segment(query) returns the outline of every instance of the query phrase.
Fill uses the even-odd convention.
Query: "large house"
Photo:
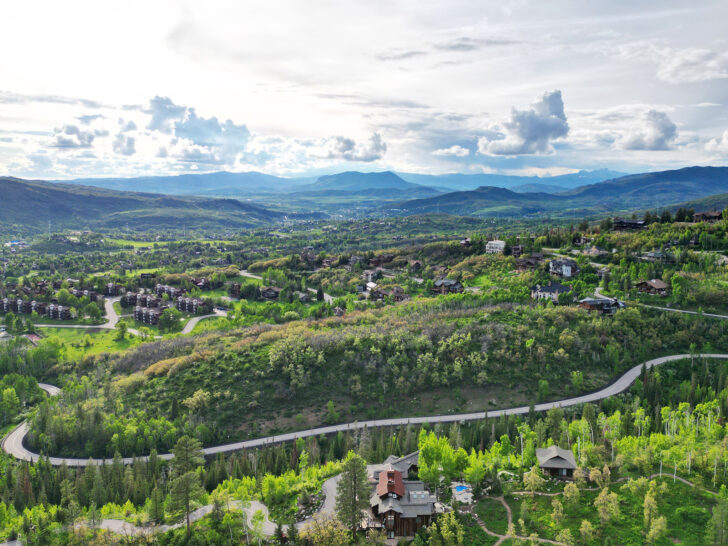
[[[579,301],[579,307],[580,307],[589,311],[597,311],[606,315],[611,315],[615,314],[617,310],[625,307],[624,302],[610,298],[586,298]]]
[[[617,231],[636,230],[640,230],[646,228],[647,226],[646,222],[643,220],[614,218],[613,223],[613,230]]]
[[[550,476],[565,479],[573,478],[573,472],[577,467],[575,459],[571,450],[564,449],[554,445],[547,448],[536,448],[536,455],[539,467],[544,474]]]
[[[435,293],[442,294],[459,293],[463,292],[463,288],[462,284],[458,281],[453,279],[439,279],[434,282],[432,290]]]
[[[722,219],[722,213],[719,211],[709,211],[705,212],[695,213],[693,216],[693,221],[697,223],[698,222],[710,222],[708,223],[716,222]]]
[[[652,295],[667,296],[669,291],[669,285],[663,281],[659,279],[652,279],[648,280],[639,282],[636,286],[639,292],[648,294]]]
[[[367,528],[383,528],[389,540],[399,536],[414,536],[420,528],[429,526],[436,513],[435,503],[437,498],[430,493],[422,481],[410,480],[417,470],[419,452],[415,452],[401,458],[389,457],[383,465],[377,465],[372,469],[371,479],[375,485],[370,501],[370,513],[367,524]]]
[[[557,282],[550,282],[546,285],[537,284],[531,288],[531,299],[549,299],[554,303],[558,303],[558,301],[560,294],[571,292],[571,287],[563,285]]]
[[[488,253],[503,253],[505,249],[506,243],[501,240],[491,240],[486,243],[485,252]]]
[[[564,258],[552,260],[549,264],[549,273],[566,278],[570,278],[578,274],[579,270],[577,263],[573,260]]]
[[[270,300],[278,299],[279,295],[282,290],[281,288],[269,286],[270,287],[261,287],[260,290],[261,297],[265,299]]]

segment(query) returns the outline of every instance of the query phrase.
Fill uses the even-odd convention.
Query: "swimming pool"
[[[468,486],[463,485],[459,485],[455,487],[456,492],[461,492],[470,489],[470,487]]]

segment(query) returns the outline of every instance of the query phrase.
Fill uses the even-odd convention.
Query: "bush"
[[[676,515],[684,521],[693,523],[702,526],[706,525],[711,516],[708,511],[697,506],[681,506],[676,509]]]

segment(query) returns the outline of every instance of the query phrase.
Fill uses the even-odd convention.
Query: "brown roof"
[[[659,279],[653,279],[648,281],[644,281],[638,284],[646,284],[657,290],[664,290],[668,288],[668,285],[663,281]]]
[[[405,488],[402,477],[402,473],[396,470],[387,470],[379,473],[379,482],[376,489],[377,495],[380,497],[387,495],[389,493],[394,493],[400,497],[403,497],[405,493]]]

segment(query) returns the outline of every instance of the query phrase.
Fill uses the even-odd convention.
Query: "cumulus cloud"
[[[470,154],[470,150],[461,146],[457,145],[450,146],[452,147],[434,150],[431,154],[438,156],[446,156],[465,157]]]
[[[706,151],[719,154],[728,156],[728,130],[726,130],[721,137],[716,138],[709,140],[705,147]]]
[[[341,136],[336,136],[329,140],[325,143],[323,155],[318,153],[313,153],[314,157],[319,157],[329,159],[341,159],[349,161],[371,162],[381,159],[387,150],[387,145],[382,139],[380,133],[373,133],[370,137],[368,142],[359,144],[353,139]]]
[[[147,127],[147,129],[160,131],[164,133],[171,133],[174,122],[183,118],[188,108],[184,106],[174,104],[170,98],[156,96],[150,100],[150,104],[148,109],[144,110],[146,113],[151,115],[151,119]]]
[[[76,125],[64,125],[62,128],[54,130],[53,140],[50,146],[57,148],[65,148],[69,149],[80,148],[90,148],[97,134],[93,131],[87,131],[80,128]]]
[[[678,134],[677,127],[668,116],[665,112],[661,112],[656,110],[650,110],[645,113],[640,125],[638,127],[624,135],[617,143],[618,147],[628,150],[642,150],[653,151],[670,149]]]
[[[116,136],[113,142],[113,151],[118,154],[126,156],[130,156],[136,154],[135,143],[135,139],[133,136],[127,135],[120,131]]]
[[[94,121],[98,119],[103,119],[105,116],[101,114],[85,114],[87,115],[82,115],[76,118],[84,125],[89,125]]]
[[[552,153],[552,141],[566,136],[570,130],[565,113],[561,91],[557,90],[552,92],[547,92],[527,110],[512,109],[510,119],[502,124],[493,134],[481,137],[478,142],[478,149],[481,154],[490,155],[515,155]]]

